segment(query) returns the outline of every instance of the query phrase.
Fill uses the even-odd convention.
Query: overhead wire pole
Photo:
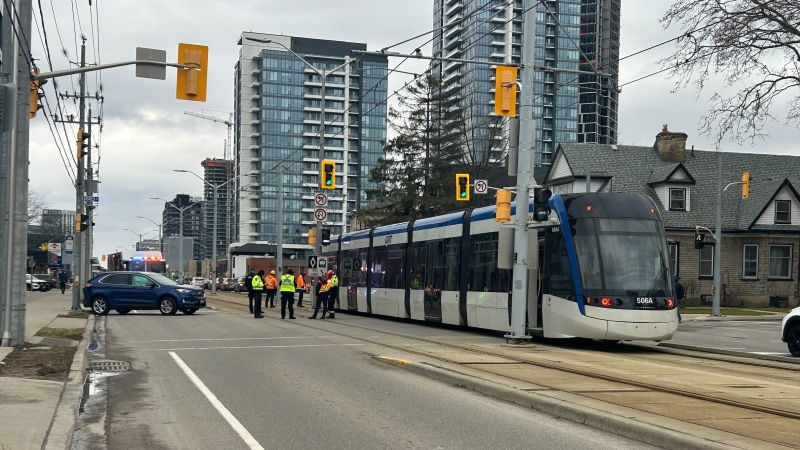
[[[73,284],[72,295],[72,310],[81,310],[81,283],[86,281],[84,278],[83,252],[84,248],[83,235],[76,222],[76,228],[74,234],[74,243],[72,273]],[[76,215],[84,215],[84,203],[83,199],[85,174],[84,171],[84,162],[82,144],[82,140],[76,140],[77,155],[77,173],[75,182],[76,190]],[[79,99],[79,135],[83,132],[85,117],[85,103],[86,75],[80,72],[79,83],[80,94]],[[85,69],[85,38],[81,46],[81,54],[80,67]]]

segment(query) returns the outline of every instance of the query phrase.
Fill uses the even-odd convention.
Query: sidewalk
[[[54,290],[47,293],[29,293],[26,305],[26,342],[44,346],[63,347],[67,346],[78,347],[74,356],[67,381],[56,381],[0,376],[0,448],[13,449],[42,449],[46,440],[54,444],[54,448],[68,448],[79,404],[86,363],[86,345],[80,345],[78,341],[37,336],[41,328],[67,329],[84,328],[83,342],[89,338],[94,318],[77,318],[59,317],[70,313],[72,297],[68,291],[66,295]],[[0,362],[6,359],[14,347],[0,347]]]

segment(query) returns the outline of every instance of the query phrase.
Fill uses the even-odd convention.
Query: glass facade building
[[[250,33],[245,32],[240,39],[240,59],[236,66],[235,107],[235,170],[238,176],[236,222],[239,242],[277,242],[279,176],[283,177],[283,244],[307,244],[308,229],[316,226],[314,215],[314,193],[319,192],[319,146],[324,143],[324,158],[336,161],[336,189],[328,192],[327,221],[322,225],[334,235],[341,233],[349,213],[365,205],[367,182],[370,171],[382,156],[386,138],[387,58],[362,56],[345,65],[352,50],[366,50],[365,44]],[[321,77],[285,48],[290,49],[320,71],[329,71],[344,65],[325,77],[324,118],[322,114],[323,89]],[[273,41],[269,43],[254,42],[247,37]],[[324,141],[322,134],[322,120],[325,124]]]
[[[523,36],[523,13],[532,6],[536,13],[534,66],[573,70],[592,70],[592,66],[602,66],[610,78],[536,70],[534,86],[534,115],[536,119],[535,165],[549,165],[558,143],[591,142],[616,144],[618,94],[616,90],[619,46],[619,0],[550,0],[543,2],[527,0],[434,0],[434,54],[447,58],[471,59],[503,64],[521,64]],[[487,66],[456,62],[443,62],[436,65],[445,88],[459,90],[463,107],[469,111],[468,123],[478,144],[493,146],[488,151],[492,159],[499,160],[505,148],[505,134],[496,132],[502,122],[494,114],[494,69]]]

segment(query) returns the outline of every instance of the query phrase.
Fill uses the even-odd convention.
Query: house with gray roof
[[[800,280],[800,156],[705,151],[686,148],[687,134],[668,131],[666,124],[653,146],[600,145],[594,144],[561,144],[554,155],[553,163],[541,182],[555,193],[602,192],[627,192],[647,195],[658,205],[669,240],[672,273],[680,276],[688,299],[698,301],[712,294],[714,266],[714,238],[707,233],[703,236],[705,244],[702,249],[695,249],[695,226],[715,229],[719,158],[722,158],[722,229],[721,268],[723,291],[721,297],[722,306],[766,306],[777,301],[797,305]],[[743,199],[742,178],[744,172],[750,172],[749,195]]]

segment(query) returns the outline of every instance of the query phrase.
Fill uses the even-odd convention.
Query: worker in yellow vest
[[[264,270],[260,270],[256,275],[253,275],[251,283],[252,283],[252,291],[254,295],[254,303],[253,308],[254,318],[264,318],[261,307],[262,293],[264,289],[264,284],[262,278],[264,275]]]
[[[297,307],[303,307],[302,300],[303,302],[303,296],[306,289],[306,286],[302,270],[298,275],[296,279],[297,290],[298,294],[298,298]]]
[[[289,319],[295,319],[293,310],[294,296],[296,289],[295,277],[292,269],[289,269],[286,274],[282,275],[280,281],[281,303],[281,319],[285,319],[286,308],[288,302],[289,315]]]
[[[311,319],[316,319],[317,314],[319,311],[321,305],[323,309],[321,319],[325,319],[327,311],[327,303],[329,291],[329,285],[328,280],[324,279],[324,277],[319,277],[316,286],[315,290],[316,294],[316,300],[315,309],[313,315],[308,318]]]
[[[328,278],[329,293],[328,294],[328,311],[329,313],[328,318],[330,319],[335,318],[334,314],[335,310],[335,303],[338,299],[339,287],[339,280],[334,271],[330,269],[327,274]]]

